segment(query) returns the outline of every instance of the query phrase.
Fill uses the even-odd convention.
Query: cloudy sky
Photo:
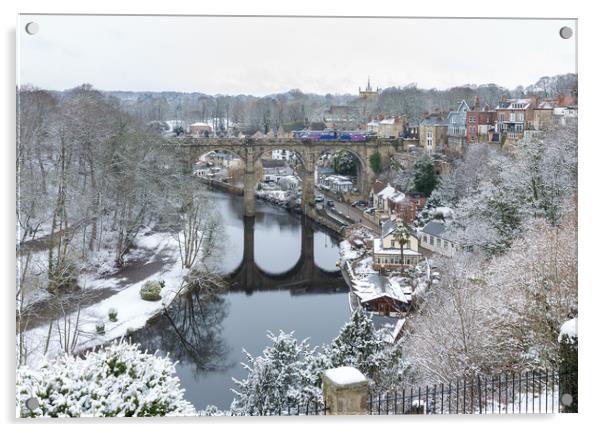
[[[453,85],[495,83],[511,88],[533,83],[541,76],[575,72],[576,37],[564,41],[558,34],[562,26],[576,27],[574,20],[509,20],[313,18],[252,18],[198,17],[68,16],[21,15],[18,24],[17,70],[19,85],[30,84],[47,89],[67,89],[86,82],[101,90],[172,91],[196,91],[212,94],[243,94],[264,95],[298,88],[305,92],[324,93],[355,93],[370,75],[373,84],[384,87],[416,83],[421,87],[447,88]],[[39,32],[32,36],[24,32],[25,24],[31,21],[39,23]]]

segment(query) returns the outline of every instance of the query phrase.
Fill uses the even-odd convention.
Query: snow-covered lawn
[[[167,233],[156,233],[142,237],[137,243],[137,247],[158,253],[168,254],[173,258],[158,272],[126,287],[113,295],[80,311],[77,341],[73,350],[75,352],[101,344],[124,335],[129,331],[143,327],[148,319],[158,313],[173,300],[179,291],[184,273],[182,269],[176,240]],[[73,337],[77,320],[77,311],[59,320],[35,328],[25,333],[25,342],[28,353],[27,364],[33,367],[40,364],[46,351],[46,356],[53,357],[64,349],[65,328],[70,329],[67,333]],[[139,292],[145,282],[160,279],[165,280],[165,286],[161,292],[162,300],[153,302],[141,299]],[[82,281],[87,289],[114,287],[119,280],[99,276],[95,278],[89,275]],[[111,308],[117,310],[117,322],[108,320],[108,312]],[[104,322],[105,334],[97,334],[96,327],[100,321]]]

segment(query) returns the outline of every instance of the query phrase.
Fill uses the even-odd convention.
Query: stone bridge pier
[[[246,150],[246,156],[243,160],[245,168],[244,173],[244,187],[243,191],[244,199],[244,216],[247,218],[251,218],[255,216],[256,199],[255,198],[255,186],[257,181],[256,177],[255,162],[253,155],[253,148],[249,146]]]

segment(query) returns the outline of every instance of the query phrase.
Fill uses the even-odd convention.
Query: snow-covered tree
[[[491,364],[509,356],[499,347],[490,323],[490,313],[495,304],[490,292],[481,275],[485,269],[481,266],[477,257],[458,254],[453,258],[443,260],[441,264],[442,278],[440,283],[434,284],[423,305],[416,315],[409,320],[408,334],[403,341],[405,361],[412,366],[421,383],[451,382],[457,379],[477,373],[488,373],[492,371]]]
[[[339,334],[324,350],[325,356],[329,359],[330,367],[351,366],[357,368],[369,378],[376,387],[385,387],[394,382],[398,382],[399,376],[401,352],[401,346],[397,344],[391,345],[385,341],[384,333],[376,331],[370,317],[361,308],[357,308],[348,322],[344,325]]]
[[[514,146],[509,154],[501,154],[482,146],[471,146],[462,161],[457,164],[453,172],[443,180],[440,186],[433,194],[432,202],[427,203],[427,208],[434,204],[447,204],[455,208],[455,217],[450,233],[459,244],[478,247],[492,255],[500,255],[512,245],[513,240],[522,235],[527,220],[543,217],[553,225],[557,225],[564,214],[571,208],[577,189],[577,138],[575,125],[569,125],[562,128],[554,128],[544,132],[541,136],[523,139]]]
[[[525,357],[532,363],[546,367],[557,367],[560,361],[558,336],[560,327],[564,321],[577,315],[577,229],[576,210],[564,216],[560,226],[556,227],[543,219],[535,219],[529,222],[524,237],[515,243],[504,256],[492,260],[488,283],[494,287],[499,287],[504,296],[499,300],[500,306],[493,312],[498,319],[503,340],[514,340],[523,347],[528,347]]]
[[[492,374],[527,368],[558,368],[563,362],[563,349],[558,339],[562,323],[577,314],[577,273],[576,210],[563,215],[559,225],[555,226],[542,217],[526,220],[523,232],[501,256],[485,257],[476,253],[464,254],[457,253],[453,258],[443,260],[439,265],[443,277],[440,283],[433,285],[419,311],[409,319],[407,335],[404,340],[404,360],[414,368],[414,373],[424,381],[450,381],[477,373]]]
[[[92,416],[104,417],[123,416],[144,416],[197,415],[194,407],[183,398],[184,391],[180,386],[179,378],[175,376],[175,364],[168,358],[141,352],[137,345],[121,341],[87,354],[82,358],[65,354],[47,363],[38,370],[33,370],[23,366],[17,370],[17,391],[16,395],[17,415],[25,417],[69,417]],[[39,407],[33,409],[25,403],[31,398],[36,398]]]
[[[236,415],[273,415],[286,411],[289,406],[296,406],[308,401],[302,391],[302,385],[305,381],[303,371],[307,366],[307,361],[313,354],[306,340],[300,342],[290,333],[280,332],[277,336],[269,331],[268,338],[273,344],[265,348],[260,356],[254,357],[246,351],[247,363],[242,365],[248,372],[248,376],[241,380],[233,379],[238,388],[233,390],[235,397],[231,406],[232,413]]]

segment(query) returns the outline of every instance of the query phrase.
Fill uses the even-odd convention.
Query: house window
[[[499,119],[501,122],[505,121],[505,117],[504,113],[500,113],[499,115]]]
[[[437,238],[437,246],[440,247],[441,245],[441,239],[439,238]]]
[[[444,249],[447,249],[448,247],[448,242],[446,241],[444,241]]]
[[[429,240],[430,245],[434,245],[434,237],[432,236],[430,236],[430,242]]]

